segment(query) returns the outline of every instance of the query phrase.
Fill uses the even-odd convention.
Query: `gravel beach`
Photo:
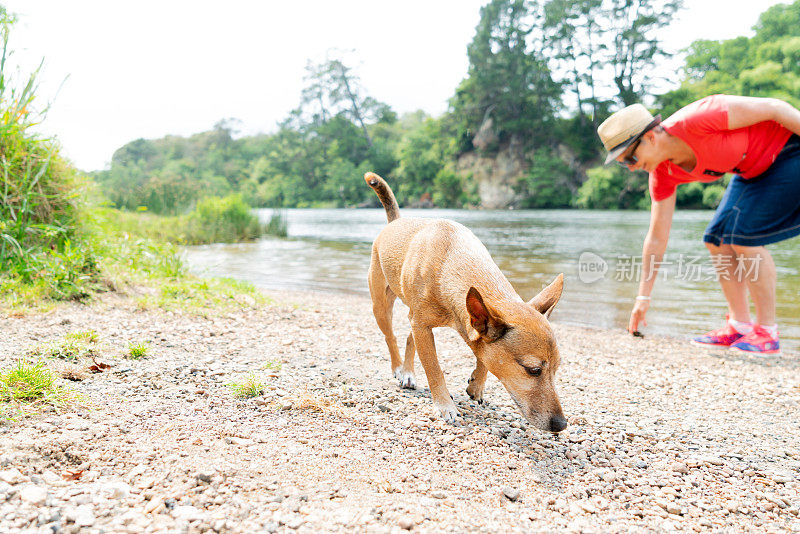
[[[800,362],[795,355],[764,359],[701,350],[677,339],[634,338],[621,331],[601,331],[559,324],[557,310],[552,317],[563,361],[557,377],[561,402],[570,425],[559,437],[528,428],[501,384],[490,375],[482,406],[470,400],[464,391],[475,359],[453,330],[435,330],[441,366],[462,417],[454,426],[436,419],[422,368],[417,364],[417,390],[401,390],[390,372],[386,345],[372,317],[370,299],[353,295],[270,291],[275,304],[232,312],[209,311],[206,316],[138,309],[132,298],[110,293],[91,305],[63,305],[48,313],[0,318],[0,363],[4,368],[35,345],[61,339],[69,332],[92,329],[100,335],[100,360],[112,367],[66,384],[82,396],[80,405],[0,424],[0,533],[111,532],[663,532],[671,531],[800,532]],[[266,386],[262,396],[237,400],[228,385],[254,372]],[[120,357],[130,341],[149,341],[151,355],[139,361]],[[394,331],[404,341],[409,328],[404,307],[397,303]]]

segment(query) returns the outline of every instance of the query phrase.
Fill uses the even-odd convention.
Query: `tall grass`
[[[281,209],[275,209],[272,213],[269,221],[266,226],[265,232],[269,235],[272,235],[280,237],[287,237],[288,233],[288,225],[286,211]]]
[[[199,201],[193,212],[189,214],[186,226],[186,244],[193,244],[223,242],[234,242],[258,238],[263,233],[263,229],[257,217],[252,212],[250,207],[239,194],[233,194],[225,197],[207,197]]]
[[[31,131],[32,127],[43,119],[46,109],[36,112],[37,77],[42,64],[20,82],[10,75],[7,61],[10,55],[9,34],[15,19],[0,6],[0,39],[2,43],[0,54],[0,291],[7,291],[22,282],[48,298],[63,299],[81,298],[87,295],[91,285],[97,282],[97,262],[91,250],[81,245],[78,227],[79,209],[78,202],[85,184],[75,171],[60,157],[58,144],[52,139],[42,138]]]

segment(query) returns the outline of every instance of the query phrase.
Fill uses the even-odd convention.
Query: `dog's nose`
[[[556,433],[563,431],[568,425],[567,420],[563,416],[559,415],[555,415],[550,418],[549,425],[549,431]]]

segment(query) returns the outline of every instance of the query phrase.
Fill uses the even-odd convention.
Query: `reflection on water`
[[[403,216],[450,218],[470,228],[488,248],[498,265],[524,299],[532,297],[559,272],[565,272],[565,293],[553,316],[554,320],[604,328],[625,328],[638,284],[633,279],[649,219],[648,212],[551,210],[515,211],[403,210]],[[211,276],[225,276],[247,280],[266,288],[339,291],[369,294],[366,277],[372,241],[386,223],[383,210],[287,210],[289,238],[283,239],[267,237],[255,243],[190,247],[186,250],[192,271]],[[726,307],[700,237],[712,213],[705,211],[677,211],[665,263],[653,294],[646,332],[686,336],[718,327],[724,317]],[[800,346],[800,252],[797,239],[770,246],[778,271],[778,314],[784,346],[795,352]],[[582,283],[578,270],[581,254],[588,251],[598,255],[608,265],[604,277],[592,283]],[[259,210],[259,216],[266,221],[271,210]]]

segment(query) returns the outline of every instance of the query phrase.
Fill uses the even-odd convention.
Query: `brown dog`
[[[374,241],[369,272],[369,285],[375,317],[389,348],[392,370],[403,388],[415,388],[414,355],[416,351],[426,373],[433,401],[444,419],[452,423],[458,416],[457,409],[447,389],[437,357],[432,328],[450,326],[459,333],[475,354],[477,362],[466,391],[472,399],[482,402],[487,371],[492,372],[506,388],[526,419],[544,431],[559,432],[567,426],[554,385],[554,378],[560,359],[554,335],[547,318],[560,298],[563,287],[563,273],[528,303],[520,298],[494,262],[483,244],[463,225],[449,220],[399,218],[399,207],[391,190],[384,180],[374,173],[366,173],[365,180],[375,191],[386,211],[389,223]],[[393,303],[398,296],[410,309],[411,333],[407,340],[405,359],[401,361],[392,326]]]

